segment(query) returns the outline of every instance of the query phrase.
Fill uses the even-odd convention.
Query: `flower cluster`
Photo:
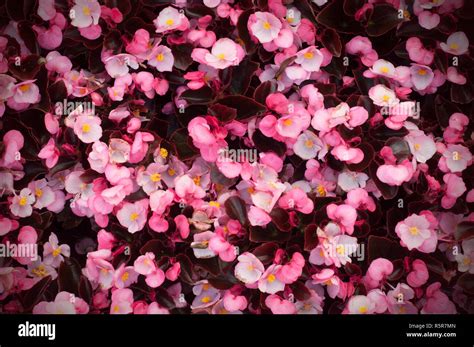
[[[8,1],[0,9],[0,256],[0,312],[147,314],[187,313],[322,314],[474,313],[474,158],[473,107],[472,10],[467,0],[364,1],[322,0],[281,1],[193,0],[158,1],[36,0],[27,9],[21,1]]]

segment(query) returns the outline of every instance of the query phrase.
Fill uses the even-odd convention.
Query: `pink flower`
[[[110,314],[128,314],[133,312],[132,305],[134,301],[133,296],[133,291],[127,288],[122,289],[117,289],[112,292],[111,304],[110,309]]]
[[[396,74],[396,70],[393,64],[390,62],[383,59],[380,59],[375,62],[370,70],[372,73],[390,78],[394,78]]]
[[[268,43],[272,41],[277,38],[280,31],[282,27],[282,24],[279,19],[272,14],[268,12],[256,12],[249,17],[248,26],[250,32],[257,38],[260,43]]]
[[[331,150],[331,154],[337,159],[341,161],[343,161],[349,164],[355,164],[359,163],[363,160],[364,156],[364,154],[362,150],[358,148],[351,148],[346,145],[338,145]]]
[[[397,165],[382,165],[377,168],[376,174],[378,179],[382,182],[387,184],[391,186],[401,186],[404,182],[408,182],[412,177],[413,173],[413,169],[410,162],[406,161],[407,162]]]
[[[151,58],[147,61],[149,65],[154,67],[160,72],[168,71],[172,71],[174,63],[174,57],[172,53],[170,48],[166,46],[160,45],[153,49],[151,54]]]
[[[129,72],[129,67],[133,69],[137,69],[139,65],[135,56],[128,54],[119,54],[108,57],[105,61],[105,67],[108,74],[113,78],[115,78],[127,75]]]
[[[334,204],[330,204],[326,206],[326,211],[329,218],[334,221],[340,226],[342,230],[349,234],[352,234],[354,229],[354,225],[357,218],[357,213],[354,207],[345,204],[339,205]]]
[[[250,252],[246,252],[239,255],[237,264],[234,271],[235,277],[245,284],[253,284],[257,282],[265,271],[264,267],[260,260],[251,253]]]
[[[374,302],[368,297],[363,295],[355,295],[350,298],[347,304],[347,308],[346,309],[348,314],[373,314],[375,311],[376,306]]]
[[[298,137],[293,147],[293,152],[301,158],[306,160],[310,159],[315,158],[318,153],[322,150],[324,145],[320,138],[310,131],[306,130],[301,134]]]
[[[99,173],[104,173],[107,165],[109,161],[109,150],[108,146],[104,143],[99,141],[93,143],[91,152],[89,152],[88,159],[91,169],[92,169]]]
[[[283,299],[277,295],[269,295],[265,300],[265,305],[271,310],[273,314],[296,314],[296,308],[295,304],[287,300]]]
[[[421,311],[422,314],[456,314],[457,312],[456,308],[453,302],[450,301],[447,295],[440,290],[441,284],[442,283],[436,282],[429,286],[426,290],[426,301]]]
[[[54,138],[50,138],[47,144],[42,148],[38,154],[38,157],[46,160],[46,165],[48,168],[52,168],[57,164],[59,157],[60,152],[58,148],[56,147],[55,143]]]
[[[156,28],[156,33],[161,33],[174,30],[184,31],[189,28],[189,22],[187,18],[181,13],[176,9],[170,6],[169,6],[161,10],[157,18],[153,22]]]
[[[451,82],[456,84],[463,85],[467,83],[467,80],[465,76],[461,74],[457,71],[456,67],[450,66],[447,70],[447,80]]]
[[[441,49],[446,52],[455,55],[462,55],[468,52],[469,42],[467,37],[464,32],[455,32],[449,36],[446,43],[442,42],[440,45]]]
[[[75,0],[75,5],[71,9],[69,13],[69,17],[71,18],[71,24],[76,27],[80,28],[84,28],[88,27],[92,25],[97,25],[99,21],[101,10],[100,4],[95,0]]]
[[[65,261],[63,256],[70,257],[70,248],[67,244],[59,245],[57,237],[54,233],[50,233],[49,242],[45,243],[43,251],[43,259],[45,263],[54,267],[58,267],[62,261]]]
[[[216,69],[224,69],[230,66],[234,66],[239,65],[243,58],[245,54],[241,46],[237,44],[229,38],[223,38],[216,41],[212,47],[211,52],[206,49],[199,48],[195,48],[192,53],[191,56],[194,60],[198,62],[209,66]]]
[[[200,186],[196,185],[195,181],[187,175],[184,175],[175,179],[175,191],[178,197],[185,200],[190,200],[203,198],[206,194],[204,190]]]
[[[275,294],[280,291],[283,291],[285,284],[279,280],[276,276],[279,270],[283,266],[274,264],[269,266],[258,281],[258,289],[263,293]]]
[[[129,233],[134,233],[138,231],[142,230],[145,225],[147,220],[148,204],[148,199],[143,199],[133,203],[125,203],[121,209],[117,213],[117,218],[122,226],[128,229]]]
[[[74,132],[79,138],[82,142],[87,143],[92,143],[99,140],[102,136],[101,119],[95,116],[82,115],[77,117],[74,124]]]
[[[377,258],[371,262],[366,274],[364,278],[364,282],[367,288],[373,289],[379,286],[393,271],[393,266],[392,262],[384,258]]]
[[[459,197],[462,196],[467,189],[462,177],[457,176],[456,174],[448,173],[443,176],[443,180],[446,185],[445,189],[445,193],[441,200],[441,206],[446,209],[453,207]]]
[[[452,172],[455,173],[464,171],[467,167],[472,164],[472,155],[469,150],[469,149],[461,145],[452,144],[448,144],[447,149],[443,152],[443,156],[445,160],[447,168]]]
[[[287,192],[280,198],[278,203],[281,208],[288,209],[294,209],[302,213],[307,214],[311,213],[313,211],[314,207],[313,201],[307,197],[306,193],[300,188],[294,188]]]
[[[310,46],[298,52],[296,56],[295,63],[300,64],[303,69],[309,72],[319,71],[321,64],[323,61],[323,56],[321,52],[313,46]]]
[[[420,132],[421,133],[412,133],[406,136],[405,139],[408,143],[412,154],[419,163],[426,163],[436,152],[436,145],[432,138],[432,137],[426,135]]]
[[[10,206],[10,210],[12,214],[18,217],[23,218],[30,216],[32,214],[33,210],[31,205],[34,203],[35,199],[34,195],[29,188],[23,188],[18,195],[16,195],[12,198]]]
[[[429,11],[422,11],[418,16],[418,21],[421,27],[430,30],[437,27],[440,22],[440,17],[437,13],[433,13]]]
[[[394,91],[381,84],[377,85],[369,89],[369,96],[372,100],[375,105],[380,106],[392,106],[398,103],[399,101]]]
[[[271,216],[261,208],[254,206],[250,206],[248,214],[249,221],[252,226],[264,226],[271,222]]]
[[[411,80],[414,86],[418,90],[423,90],[427,88],[432,82],[434,78],[434,74],[430,67],[423,65],[416,64],[412,64],[410,68]]]
[[[66,291],[62,291],[57,294],[53,302],[42,301],[35,305],[33,309],[33,314],[87,314],[89,311],[89,305],[82,299]]]
[[[412,214],[404,220],[396,224],[395,232],[401,240],[401,245],[411,250],[415,248],[424,253],[430,253],[435,251],[438,240],[435,231],[431,229],[430,223],[426,217],[422,215]]]
[[[417,259],[413,261],[412,265],[412,269],[410,273],[408,274],[407,278],[407,282],[411,287],[415,288],[420,287],[425,284],[428,280],[429,279],[429,275],[427,267],[424,261],[420,260],[421,259]]]
[[[36,80],[29,80],[16,84],[13,89],[14,94],[13,99],[16,103],[23,104],[34,104],[40,101],[41,97],[40,95],[38,86],[34,82]]]
[[[114,281],[115,287],[120,288],[125,288],[136,282],[138,277],[138,273],[136,272],[135,271],[133,266],[125,266],[125,264],[122,264],[115,272],[114,277]]]

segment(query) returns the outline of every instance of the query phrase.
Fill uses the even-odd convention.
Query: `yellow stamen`
[[[54,250],[52,253],[53,257],[56,257],[60,255],[61,253],[61,248],[59,247],[55,249]]]
[[[304,57],[307,59],[312,59],[314,55],[312,52],[306,52],[305,54],[304,52]]]
[[[410,233],[415,236],[418,235],[419,231],[419,229],[415,226],[411,227],[410,226],[409,231]]]
[[[161,53],[160,53],[156,56],[156,60],[159,61],[163,61],[164,59],[164,55]]]
[[[209,206],[215,207],[219,208],[220,207],[220,203],[219,203],[215,201],[210,201],[209,204]]]
[[[203,303],[209,303],[211,301],[211,297],[207,296],[206,296],[202,298],[201,301]]]
[[[455,50],[457,50],[459,47],[457,43],[453,43],[449,45],[450,49]]]
[[[160,151],[160,156],[164,159],[166,159],[168,155],[168,150],[164,148],[161,148]]]
[[[362,306],[360,307],[359,308],[359,313],[363,314],[367,312],[368,310],[366,306]]]
[[[47,275],[47,272],[44,265],[39,265],[38,267],[32,270],[32,273],[38,277],[43,277]]]
[[[326,190],[324,186],[320,184],[316,189],[317,192],[319,196],[324,197],[326,196]]]
[[[155,173],[151,175],[150,178],[152,182],[157,182],[161,180],[161,175],[159,173]]]
[[[135,221],[139,216],[139,214],[135,212],[130,215],[130,219],[131,221]]]
[[[266,20],[263,24],[263,28],[266,30],[270,30],[271,28],[271,26],[269,22],[267,21]]]
[[[171,169],[168,169],[168,173],[170,176],[174,176],[176,173],[176,172],[173,168],[169,168]]]
[[[291,126],[293,122],[291,119],[286,119],[283,121],[283,125],[286,126]]]
[[[123,282],[127,281],[129,277],[129,273],[128,272],[124,272],[121,277],[121,279]]]
[[[221,53],[217,55],[217,58],[220,60],[224,60],[225,58],[225,54]]]
[[[165,23],[167,26],[170,26],[174,24],[174,20],[171,18],[170,18],[166,20]]]
[[[91,128],[92,127],[88,124],[86,123],[82,125],[82,132],[86,133],[90,132]]]
[[[86,16],[90,16],[91,14],[90,8],[88,6],[84,6],[82,9],[83,14]]]
[[[427,71],[424,69],[420,69],[419,71],[418,69],[418,73],[421,77],[422,76],[426,75]]]
[[[385,74],[389,72],[389,68],[385,66],[383,66],[380,70],[380,72]]]
[[[419,150],[421,147],[421,145],[417,143],[415,145],[414,143],[414,148],[415,150]]]
[[[27,92],[30,88],[30,84],[25,84],[23,85],[22,85],[18,88],[22,91],[20,92]]]
[[[390,98],[390,96],[388,95],[384,95],[382,98],[382,99],[384,102],[388,102]]]
[[[21,206],[25,206],[27,203],[27,198],[25,197],[21,197],[19,201],[19,205]]]
[[[196,185],[200,185],[201,177],[202,176],[195,176],[197,177],[193,178],[193,180]]]
[[[277,277],[273,274],[271,274],[267,277],[267,281],[270,283],[274,282],[276,278]]]
[[[306,140],[305,142],[305,146],[308,148],[312,148],[314,143],[313,142],[312,140]]]
[[[39,198],[42,196],[43,192],[40,188],[36,188],[35,191],[35,195]]]

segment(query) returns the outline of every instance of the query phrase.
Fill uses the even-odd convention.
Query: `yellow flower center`
[[[168,173],[170,176],[174,176],[176,173],[176,172],[173,168],[169,168],[171,169],[168,169]]]
[[[55,249],[54,250],[52,253],[53,257],[56,257],[60,255],[61,253],[61,248],[59,247]]]
[[[201,180],[201,176],[197,176],[193,178],[193,180],[196,185],[200,185]]]
[[[201,301],[203,303],[209,303],[211,301],[211,297],[207,296],[206,296],[202,298]]]
[[[271,274],[267,277],[267,281],[270,283],[274,282],[276,278],[277,277],[273,274]]]
[[[384,95],[382,98],[382,99],[384,102],[388,102],[390,98],[390,96],[388,95]]]
[[[249,194],[253,194],[255,191],[255,189],[253,187],[249,187],[248,189],[247,187],[247,191]]]
[[[156,56],[156,60],[159,61],[163,61],[164,59],[164,55],[161,53],[160,53]]]
[[[90,132],[91,128],[92,127],[88,124],[86,123],[82,125],[82,130],[85,134],[86,133]]]
[[[415,226],[411,227],[410,226],[409,231],[410,233],[415,236],[418,235],[419,231],[419,229]]]
[[[131,221],[135,221],[138,217],[139,216],[138,213],[135,212],[130,215],[130,219]]]
[[[43,277],[47,275],[47,272],[44,265],[39,265],[38,267],[32,270],[32,273],[38,277]]]
[[[21,206],[25,206],[27,203],[27,198],[25,197],[21,197],[19,201],[19,205]]]
[[[221,53],[217,55],[217,58],[220,60],[224,60],[225,58],[225,54],[223,53]]]
[[[42,196],[43,192],[40,188],[36,188],[35,191],[35,195],[39,198]]]
[[[320,184],[316,189],[317,192],[319,196],[325,197],[326,195],[326,190],[324,186]]]
[[[267,21],[266,20],[263,24],[263,28],[266,30],[270,30],[271,28],[271,26],[269,22]]]
[[[166,159],[168,155],[168,150],[164,148],[161,148],[160,151],[160,156],[164,159]]]
[[[314,55],[312,52],[306,52],[305,54],[304,52],[304,57],[307,59],[312,59]]]
[[[209,204],[209,206],[215,207],[219,208],[220,207],[220,203],[219,203],[216,201],[210,201]]]
[[[157,182],[161,180],[161,175],[159,173],[155,173],[151,175],[150,178],[152,182]]]
[[[340,255],[344,255],[345,251],[345,247],[342,245],[338,245],[336,248],[336,252]]]
[[[427,71],[424,69],[420,69],[418,72],[418,74],[422,76],[426,75]]]
[[[466,265],[470,265],[471,263],[471,259],[467,257],[466,256],[463,260],[463,264]]]
[[[286,126],[291,126],[293,122],[291,119],[286,119],[283,121],[283,125]]]
[[[314,143],[313,142],[312,140],[306,140],[305,142],[305,146],[308,148],[312,148]]]
[[[113,308],[113,312],[117,313],[118,311],[119,313],[119,309],[120,309],[118,305],[115,305]]]
[[[385,74],[389,72],[389,68],[387,66],[383,66],[380,70],[380,72]]]
[[[457,43],[451,43],[449,47],[453,50],[457,50],[459,47]]]
[[[83,14],[86,16],[90,16],[91,14],[90,8],[88,6],[84,6],[82,9]]]
[[[206,291],[210,289],[210,285],[206,283],[207,284],[203,284],[202,288],[205,292]]]
[[[421,145],[417,143],[415,145],[414,143],[414,148],[415,150],[419,150],[421,147]]]
[[[127,281],[129,277],[129,273],[128,272],[124,272],[121,277],[121,279],[123,282]]]
[[[360,306],[358,310],[359,312],[359,313],[363,314],[367,312],[368,310],[366,306],[361,306],[361,308]]]
[[[167,26],[170,26],[174,24],[174,20],[172,18],[168,18],[170,19],[167,19],[165,23],[166,23]]]
[[[27,92],[30,88],[30,84],[23,84],[25,85],[21,85],[19,88],[21,92]]]

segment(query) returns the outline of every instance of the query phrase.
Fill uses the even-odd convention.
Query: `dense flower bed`
[[[331,0],[221,0],[187,1],[119,0],[8,0],[0,5],[0,232],[0,312],[67,313],[315,313],[474,313],[474,237],[473,92],[474,63],[472,58],[473,6],[470,0]]]

